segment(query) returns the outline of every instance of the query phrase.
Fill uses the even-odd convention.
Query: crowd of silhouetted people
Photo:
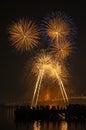
[[[49,105],[43,106],[39,106],[37,105],[36,107],[32,107],[32,108],[29,106],[17,106],[15,110],[15,120],[19,121],[24,120],[40,120],[49,121],[53,120],[51,121],[67,120],[86,120],[86,107],[85,105],[73,104],[68,104],[70,105],[66,106],[66,108],[61,108],[58,106],[54,106],[50,107]]]

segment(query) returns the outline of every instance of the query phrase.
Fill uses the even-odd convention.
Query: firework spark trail
[[[67,94],[64,87],[63,83],[61,79],[59,79],[59,82],[63,92],[65,97],[65,101],[67,102],[64,103],[69,104],[69,102]]]
[[[39,94],[41,86],[42,81],[44,74],[44,68],[40,74],[40,80],[38,90],[36,99],[35,103],[35,107],[37,105]]]
[[[62,81],[63,80],[59,79],[64,93],[67,105],[68,103],[69,105],[69,102],[67,94]]]
[[[66,102],[65,97],[63,90],[61,86],[61,83],[59,82],[60,88],[63,98],[64,102]],[[59,77],[56,71],[54,70],[55,73],[58,80],[59,81]]]
[[[59,83],[61,91],[64,101],[64,102],[68,104],[69,102],[68,97],[66,92],[62,81],[55,70],[54,71],[55,73]]]
[[[32,100],[31,107],[33,106],[34,102],[34,101],[38,87],[40,81],[41,71],[40,71],[38,75],[38,76],[35,88]]]

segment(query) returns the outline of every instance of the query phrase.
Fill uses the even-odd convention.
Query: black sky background
[[[9,43],[10,43],[8,37],[8,29],[10,24],[14,21],[18,19],[23,17],[27,18],[28,17],[32,18],[36,21],[40,22],[45,15],[53,11],[64,11],[67,15],[71,16],[74,20],[73,20],[77,28],[77,36],[75,42],[75,48],[76,48],[74,53],[71,57],[69,61],[71,73],[72,78],[70,82],[69,87],[71,86],[73,90],[75,90],[74,96],[75,95],[86,95],[86,8],[85,6],[86,4],[82,2],[76,2],[76,3],[72,1],[60,0],[54,1],[56,0],[50,1],[42,1],[38,2],[38,1],[31,0],[25,1],[27,0],[24,0],[20,1],[4,1],[0,2],[0,102],[11,101],[16,101],[25,94],[26,89],[23,80],[23,74],[25,65],[27,60],[27,56],[25,54],[21,55],[17,52],[14,51],[14,48],[11,47]]]

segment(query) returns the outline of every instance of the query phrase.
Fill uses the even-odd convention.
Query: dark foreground
[[[50,106],[46,105],[48,106],[39,106],[31,108],[28,106],[20,106],[16,108],[15,113],[15,121],[32,121],[36,120],[49,121],[64,121],[62,120],[67,121],[86,121],[86,106],[84,105],[75,104],[75,105],[73,104],[68,105],[66,108],[59,108],[59,106],[56,107],[54,106],[53,105],[51,109]]]
[[[23,119],[19,120],[17,120],[19,119],[15,120],[15,115],[14,113],[15,107],[10,107],[10,106],[8,107],[0,107],[0,130],[86,130],[86,121],[82,120],[67,121],[63,120],[59,121],[60,120],[50,120],[52,121],[46,120],[33,120],[33,118],[32,116],[32,120],[24,120],[26,119],[22,120]]]

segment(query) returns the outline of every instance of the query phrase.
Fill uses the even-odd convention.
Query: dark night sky
[[[74,53],[69,61],[71,72],[72,79],[71,80],[71,85],[73,90],[75,90],[77,95],[86,95],[86,10],[85,3],[76,3],[72,1],[67,2],[66,0],[56,0],[58,1],[51,0],[53,1],[46,0],[46,2],[40,0],[40,2],[33,2],[36,0],[32,0],[24,1],[26,0],[20,2],[16,1],[6,2],[8,1],[2,2],[0,2],[0,102],[7,101],[15,101],[25,93],[26,89],[24,84],[22,79],[22,83],[21,81],[22,77],[23,77],[24,67],[26,63],[27,59],[28,58],[24,55],[21,55],[15,52],[13,48],[10,46],[9,45],[8,32],[8,28],[11,22],[17,19],[24,17],[28,17],[33,18],[37,21],[39,22],[46,14],[51,12],[54,11],[64,11],[64,12],[72,17],[73,17],[75,25],[76,25],[77,29],[77,37],[75,41],[76,44],[74,45],[75,47],[76,48]]]

